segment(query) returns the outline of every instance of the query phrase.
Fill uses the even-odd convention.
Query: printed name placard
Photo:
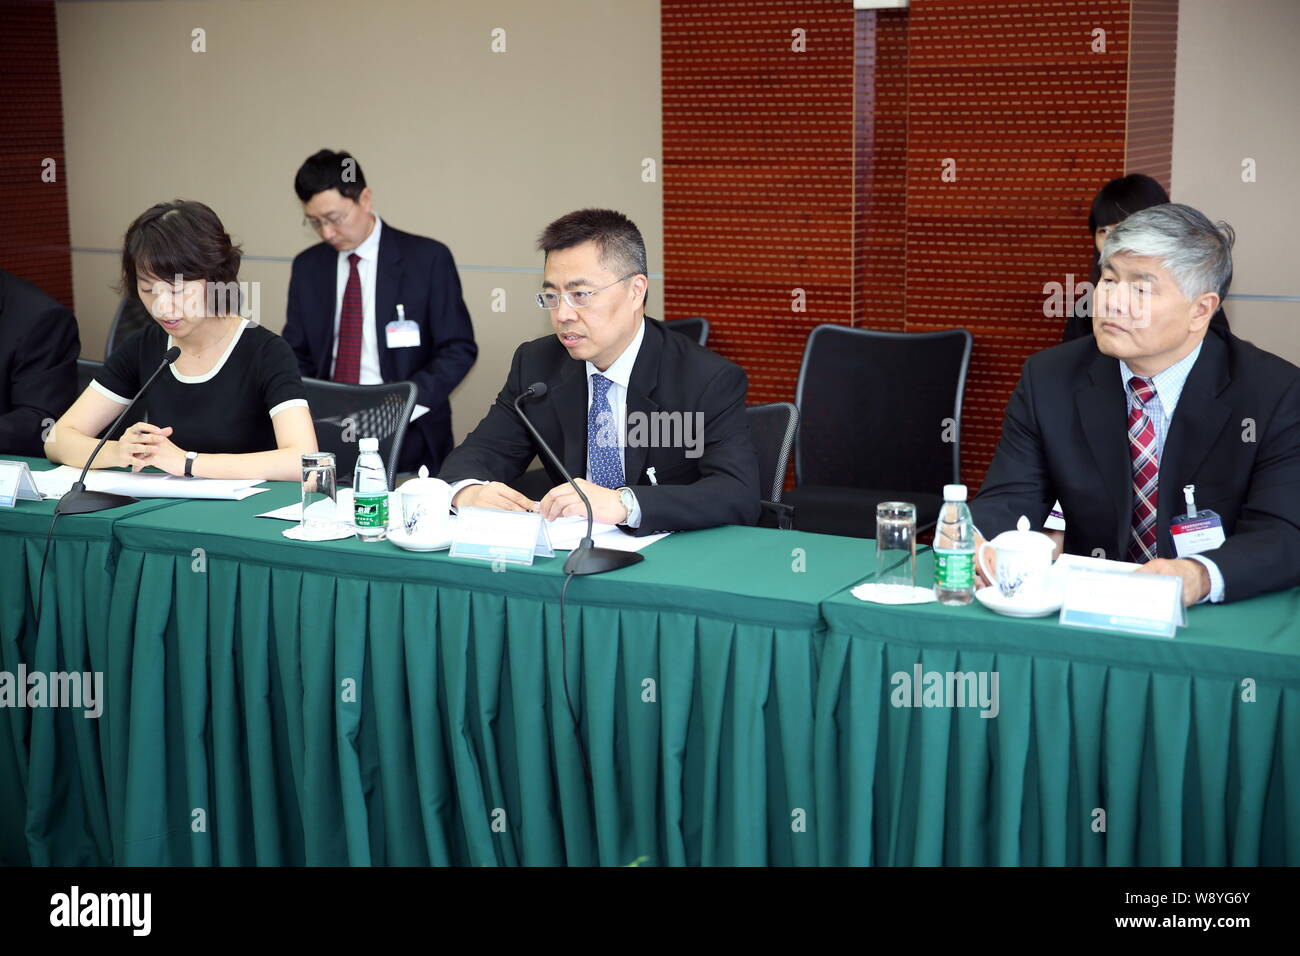
[[[542,515],[537,512],[521,512],[461,506],[458,510],[454,539],[449,552],[450,556],[524,565],[531,565],[535,556],[550,557],[554,555]]]
[[[1065,596],[1059,618],[1060,624],[1127,632],[1147,636],[1173,638],[1178,626],[1187,624],[1182,599],[1183,580],[1180,576],[1092,570],[1070,568],[1065,579]]]
[[[18,499],[41,501],[43,497],[36,486],[27,462],[6,460],[0,462],[0,507],[14,507]]]

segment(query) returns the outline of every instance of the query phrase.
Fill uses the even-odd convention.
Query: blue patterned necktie
[[[623,468],[620,459],[620,447],[619,432],[608,397],[608,391],[613,382],[600,374],[592,374],[592,394],[588,417],[588,452],[587,461],[589,478],[594,484],[611,489],[619,488],[625,485]]]

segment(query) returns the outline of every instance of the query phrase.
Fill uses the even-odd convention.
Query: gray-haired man
[[[1232,281],[1232,230],[1187,206],[1167,203],[1137,212],[1115,227],[1104,245],[1093,319],[1093,335],[1036,353],[1027,361],[1005,415],[1003,435],[972,512],[984,537],[1013,527],[1022,513],[1039,527],[1057,498],[1068,518],[1064,551],[1141,563],[1143,572],[1181,575],[1185,603],[1235,601],[1300,584],[1300,368],[1208,324]],[[1174,517],[1187,511],[1182,488],[1194,484],[1196,505],[1219,514],[1226,540],[1217,547],[1180,556],[1170,530]]]

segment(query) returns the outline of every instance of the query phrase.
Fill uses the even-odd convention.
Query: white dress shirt
[[[359,256],[357,270],[361,288],[362,308],[362,330],[360,367],[358,384],[369,385],[384,383],[380,371],[376,326],[376,283],[380,238],[382,223],[377,213],[373,213],[374,225],[369,236],[353,250],[339,251],[337,261],[337,287],[331,371],[337,355],[342,302],[350,272],[349,256],[354,253]]]

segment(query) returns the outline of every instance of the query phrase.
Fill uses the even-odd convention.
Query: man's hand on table
[[[1136,573],[1146,573],[1178,576],[1183,579],[1183,602],[1186,607],[1197,603],[1209,593],[1211,585],[1208,569],[1201,563],[1190,559],[1155,559],[1148,562],[1138,569]]]
[[[527,511],[536,510],[538,504],[519,492],[500,482],[489,482],[481,485],[471,485],[461,489],[456,495],[452,503],[455,507],[475,507],[514,511]]]

